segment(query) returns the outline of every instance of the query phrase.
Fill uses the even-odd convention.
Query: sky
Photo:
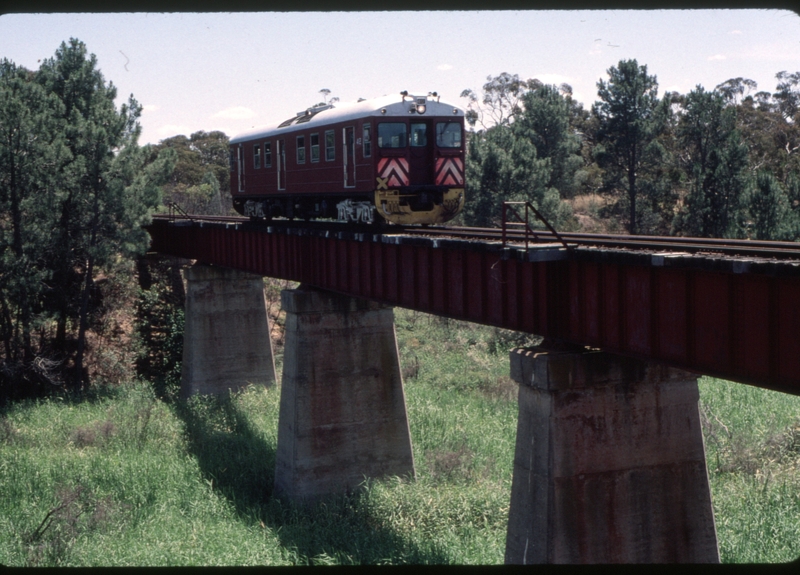
[[[33,71],[65,41],[78,37],[97,58],[99,70],[118,89],[118,107],[132,94],[143,107],[141,144],[154,143],[179,134],[220,130],[231,136],[256,127],[275,124],[323,100],[322,88],[343,102],[389,94],[438,92],[443,100],[464,108],[468,102],[459,96],[466,87],[479,92],[487,77],[506,72],[552,84],[570,83],[574,97],[588,109],[597,98],[597,80],[607,78],[607,70],[625,59],[635,59],[658,79],[660,95],[667,91],[686,93],[701,84],[707,91],[732,77],[755,79],[759,91],[775,92],[778,71],[800,72],[800,16],[787,10],[744,10],[462,11],[416,12],[336,12],[36,14],[0,14],[0,56]]]

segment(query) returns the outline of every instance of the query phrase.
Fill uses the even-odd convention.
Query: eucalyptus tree
[[[797,118],[797,115],[800,110],[800,72],[789,73],[784,70],[776,74],[776,79],[779,81],[773,96],[777,103],[778,109],[785,119],[793,121]]]
[[[485,130],[494,126],[507,126],[514,122],[516,116],[521,112],[523,96],[530,90],[542,84],[539,80],[533,79],[523,80],[516,74],[504,72],[496,76],[487,75],[487,81],[482,88],[482,97],[470,89],[463,90],[460,96],[469,100],[465,117],[468,124],[473,127],[478,125]]]
[[[739,105],[744,98],[747,97],[750,91],[757,89],[757,83],[753,80],[740,77],[736,77],[728,80],[716,86],[714,90],[721,95],[729,105]]]
[[[481,98],[471,90],[464,90],[461,95],[469,100],[466,120],[471,127],[480,126],[479,131],[469,133],[466,162],[468,202],[463,216],[466,223],[474,225],[498,225],[503,201],[530,201],[557,227],[568,223],[571,217],[570,208],[561,202],[561,187],[567,195],[572,192],[574,171],[583,162],[576,152],[581,148],[570,123],[575,110],[572,100],[567,100],[560,92],[571,93],[571,88],[565,85],[560,88],[545,85],[537,79],[522,80],[517,74],[504,73],[494,77],[488,75]]]
[[[228,137],[221,131],[196,131],[189,136],[179,135],[164,140],[152,147],[150,156],[153,161],[164,148],[174,150],[176,157],[175,167],[169,180],[164,187],[164,200],[175,202],[188,212],[221,215],[228,213],[232,204],[230,197],[230,183]]]
[[[670,103],[668,99],[659,100],[657,78],[647,74],[647,66],[639,66],[637,60],[621,60],[617,66],[608,69],[608,82],[602,79],[597,82],[599,101],[592,106],[592,112],[597,121],[596,144],[594,155],[600,167],[604,169],[604,187],[611,190],[620,189],[625,190],[629,213],[629,233],[637,233],[637,199],[641,188],[640,180],[649,176],[663,164],[666,151],[657,137],[666,129]]]

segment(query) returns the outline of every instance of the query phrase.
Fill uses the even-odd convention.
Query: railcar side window
[[[423,147],[427,145],[426,124],[422,123],[411,123],[411,147]]]
[[[304,136],[297,136],[297,163],[301,164],[305,163],[306,156],[305,141]]]
[[[371,124],[367,123],[363,125],[363,155],[365,158],[371,156]]]
[[[335,138],[333,130],[329,130],[325,132],[325,137],[326,155],[325,157],[326,161],[331,161],[335,160]]]
[[[406,147],[407,137],[407,124],[399,122],[378,123],[378,146],[381,148],[402,148]]]
[[[271,142],[264,142],[264,168],[271,168]]]
[[[310,135],[310,142],[311,162],[319,162],[320,158],[320,154],[319,135],[315,133]]]
[[[456,122],[441,122],[436,124],[436,143],[439,148],[461,148],[462,132],[460,123]]]
[[[261,164],[261,160],[260,147],[258,144],[254,145],[254,167],[255,169],[259,169]]]

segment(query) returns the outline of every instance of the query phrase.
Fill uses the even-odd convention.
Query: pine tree
[[[676,231],[690,236],[727,238],[744,237],[745,230],[748,155],[747,147],[736,127],[736,109],[730,105],[726,107],[724,97],[717,92],[708,92],[699,86],[686,96],[683,113],[678,124],[678,139],[685,152],[684,167],[690,179],[690,190],[680,213],[676,216],[674,227]]]
[[[759,171],[756,175],[755,182],[749,198],[749,204],[750,214],[753,220],[753,238],[760,240],[790,240],[793,235],[790,206],[787,195],[775,177],[769,171]]]
[[[32,81],[33,74],[5,59],[0,62],[0,328],[6,369],[15,373],[29,369],[35,354],[32,339],[36,313],[40,311],[40,301],[43,283],[49,277],[48,270],[42,265],[41,256],[47,249],[51,228],[48,224],[48,199],[58,187],[56,177],[66,158],[61,126],[56,120],[61,103]]]
[[[555,188],[562,197],[572,197],[576,187],[574,179],[575,173],[582,165],[582,159],[578,154],[580,147],[580,140],[572,130],[570,124],[571,106],[555,85],[542,85],[529,91],[522,97],[523,111],[517,115],[513,127],[516,136],[530,141],[535,146],[537,158],[549,159],[550,167],[549,178],[545,184],[545,188]]]
[[[64,350],[68,320],[77,323],[76,349],[74,355],[74,386],[79,387],[86,384],[83,367],[90,298],[96,269],[118,255],[129,256],[143,251],[147,244],[147,235],[141,227],[160,200],[159,185],[165,180],[174,164],[174,152],[164,152],[147,169],[143,169],[147,153],[138,146],[140,106],[133,97],[117,111],[114,102],[117,88],[103,79],[94,55],[88,55],[85,44],[72,38],[69,43],[62,43],[54,57],[45,61],[37,74],[38,83],[61,101],[59,120],[64,124],[65,143],[71,157],[62,171],[58,193],[54,194],[50,220],[56,233],[48,262],[53,271],[50,302],[58,318],[57,346]]]
[[[640,180],[663,163],[664,148],[656,140],[665,128],[669,104],[668,100],[659,100],[657,95],[658,85],[656,77],[648,75],[646,66],[639,66],[636,60],[622,60],[617,66],[608,69],[609,81],[600,80],[597,84],[600,101],[594,104],[592,111],[598,122],[597,143],[594,154],[599,165],[605,169],[605,188],[610,189],[622,188],[626,191],[629,216],[629,233],[637,234],[637,201],[641,187]]]

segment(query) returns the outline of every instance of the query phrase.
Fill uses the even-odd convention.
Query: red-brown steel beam
[[[569,252],[559,245],[535,246],[529,249],[504,249],[497,245],[466,241],[337,232],[312,232],[264,226],[156,221],[149,227],[154,251],[259,274],[312,284],[325,289],[427,312],[511,329],[665,363],[706,374],[800,395],[800,268],[788,263],[769,263],[683,254],[654,254],[583,248]]]

